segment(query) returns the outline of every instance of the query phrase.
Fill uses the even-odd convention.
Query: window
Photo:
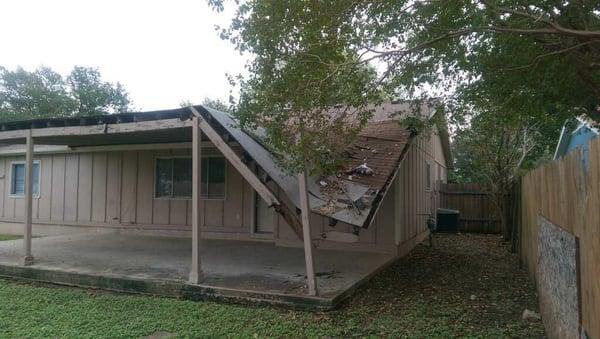
[[[25,161],[20,161],[11,163],[11,168],[10,195],[14,197],[23,197],[25,194]],[[37,198],[40,194],[40,160],[34,160],[33,171],[33,196]]]
[[[175,157],[173,158],[157,158],[155,169],[155,198],[182,198],[187,199],[192,197],[192,159],[189,157]],[[225,199],[225,184],[226,162],[223,157],[203,157],[201,160],[201,197],[208,199]]]
[[[426,190],[431,190],[432,186],[431,169],[431,165],[428,161],[426,164]]]

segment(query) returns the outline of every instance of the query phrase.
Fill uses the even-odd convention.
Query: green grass
[[[12,235],[0,234],[0,241],[13,240],[22,238],[22,236],[14,235]]]
[[[46,337],[99,338],[143,337],[158,332],[168,332],[180,337],[347,337],[351,336],[372,337],[386,336],[399,337],[540,337],[544,334],[541,322],[523,322],[520,318],[523,308],[536,309],[537,303],[532,284],[523,272],[516,269],[516,258],[508,254],[499,244],[496,236],[440,236],[433,250],[421,245],[409,255],[378,275],[338,310],[322,313],[295,311],[269,307],[186,301],[164,298],[116,294],[89,290],[47,286],[0,280],[0,337]]]

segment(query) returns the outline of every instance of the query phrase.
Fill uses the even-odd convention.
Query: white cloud
[[[228,41],[222,41],[214,30],[215,25],[227,26],[233,9],[225,13],[214,13],[204,0],[143,1],[96,0],[92,1],[58,0],[47,1],[39,0],[0,0],[0,65],[13,68],[19,65],[29,70],[44,64],[66,75],[74,65],[98,67],[104,78],[111,81],[120,81],[130,93],[136,107],[145,110],[177,107],[182,99],[200,103],[203,97],[227,99],[230,89],[225,74],[242,72],[245,60]]]

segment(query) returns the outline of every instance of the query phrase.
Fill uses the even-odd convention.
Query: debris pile
[[[371,176],[375,173],[374,170],[369,167],[368,167],[366,162],[363,162],[361,165],[357,166],[346,172],[346,174],[350,174],[350,175],[354,174]]]

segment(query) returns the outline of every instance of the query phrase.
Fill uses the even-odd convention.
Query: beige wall
[[[154,199],[154,162],[156,157],[188,155],[192,152],[187,148],[175,149],[85,152],[81,153],[45,154],[34,157],[41,161],[40,197],[33,200],[33,215],[38,234],[53,233],[43,231],[44,227],[59,226],[76,226],[80,229],[111,228],[179,235],[187,235],[191,230],[191,200]],[[425,217],[416,214],[434,212],[436,204],[435,181],[446,179],[446,171],[440,139],[436,134],[429,137],[418,137],[411,147],[372,224],[368,229],[359,229],[359,243],[337,243],[320,240],[316,244],[321,248],[347,249],[395,253],[400,245],[414,239],[426,230]],[[214,238],[271,240],[282,246],[300,246],[301,243],[291,229],[279,215],[271,211],[274,225],[273,234],[253,234],[255,193],[251,187],[232,166],[228,164],[226,200],[202,200],[201,225],[205,236]],[[17,160],[23,160],[23,156],[0,156],[0,191],[4,192],[0,197],[0,220],[7,225],[22,219],[24,211],[24,202],[22,198],[10,197],[10,162]],[[324,233],[329,231],[354,232],[353,226],[340,222],[331,228],[328,218],[313,213],[311,217],[313,238],[318,238]],[[428,161],[431,165],[432,191],[426,191],[425,165]],[[219,154],[215,148],[203,148],[204,154]],[[273,189],[277,190],[274,184],[270,183]]]
[[[112,151],[106,152],[51,154],[36,156],[41,162],[40,197],[33,200],[33,213],[34,223],[66,225],[116,227],[151,229],[156,229],[168,231],[190,231],[191,211],[191,200],[176,200],[154,199],[154,162],[156,156],[183,155],[191,154],[189,149],[174,149],[169,150]],[[205,231],[232,233],[249,233],[252,215],[253,191],[250,186],[232,166],[227,167],[227,200],[202,200],[203,213],[201,221]],[[20,160],[24,157],[0,157],[0,189],[5,193],[0,196],[0,220],[11,222],[24,216],[24,199],[10,196],[10,161]]]
[[[447,182],[447,168],[441,143],[441,139],[436,132],[429,135],[423,135],[416,137],[409,151],[398,172],[396,184],[396,200],[399,207],[396,211],[395,244],[400,245],[420,235],[427,230],[426,220],[429,213],[434,214],[439,206],[437,187],[437,181]],[[429,162],[431,169],[431,189],[427,189],[426,167]]]
[[[154,162],[156,157],[190,155],[190,148],[179,149],[88,152],[38,155],[34,157],[41,162],[40,197],[33,200],[34,233],[39,235],[96,230],[100,228],[170,235],[188,235],[191,230],[191,200],[154,199]],[[300,242],[283,219],[272,210],[274,225],[273,234],[253,234],[255,191],[229,163],[227,173],[227,192],[225,200],[202,200],[201,224],[204,236],[214,238],[256,240],[271,240],[282,246],[301,246]],[[0,195],[0,232],[21,233],[17,223],[24,217],[24,199],[10,196],[10,162],[24,160],[23,156],[0,156],[0,189],[4,194]],[[359,243],[343,244],[324,241],[319,243],[319,247],[386,252],[392,252],[393,221],[385,225],[378,216],[369,229],[361,229]],[[340,222],[334,227],[328,227],[328,219],[313,213],[312,218],[312,231],[315,239],[328,230],[352,232],[353,227]],[[393,201],[387,198],[381,211],[393,209]],[[204,148],[204,154],[218,154],[216,149]],[[278,190],[271,181],[270,186]]]

